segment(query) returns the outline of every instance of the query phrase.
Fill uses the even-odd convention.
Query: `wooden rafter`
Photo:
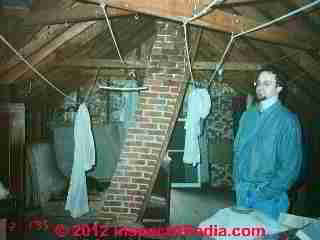
[[[93,5],[79,4],[79,5],[70,9],[57,8],[53,9],[43,10],[33,14],[32,16],[28,16],[25,21],[23,25],[35,25],[39,24],[44,25],[48,25],[68,23],[75,23],[89,21],[97,20],[101,20],[106,19],[100,6]],[[107,11],[110,17],[131,15],[132,13],[125,10],[118,9],[112,8],[108,8]]]
[[[148,63],[140,61],[126,61],[125,65],[118,60],[100,59],[88,59],[82,58],[84,59],[70,59],[66,61],[56,64],[55,67],[61,67],[68,68],[72,67],[81,68],[94,68],[94,69],[98,68],[102,69],[103,68],[117,68],[132,69],[130,68],[137,69],[144,69],[149,67]],[[239,71],[255,71],[261,68],[264,63],[253,63],[247,62],[249,63],[241,62],[227,62],[224,66],[224,70]],[[192,68],[195,70],[214,70],[218,66],[218,62],[193,62]]]
[[[51,28],[45,27],[44,27],[37,33],[32,37],[31,41],[28,42],[25,46],[18,50],[23,56],[29,56],[39,49],[44,45],[54,38],[57,34],[64,32],[68,27],[69,26],[61,25],[56,25],[54,26],[49,27]],[[8,70],[13,67],[21,61],[15,54],[7,63],[0,66],[0,75],[4,74]]]
[[[52,53],[59,47],[67,41],[71,39],[82,32],[83,31],[94,24],[96,23],[92,20],[91,22],[81,23],[75,25],[70,28],[62,34],[53,40],[34,54],[29,58],[29,62],[33,65],[35,65],[42,61],[45,58]],[[14,67],[7,73],[4,75],[0,77],[0,84],[10,84],[12,83],[24,74],[29,71],[30,71],[30,68],[24,63],[20,63]]]
[[[132,1],[124,0],[103,0],[104,3],[111,7],[123,9],[136,12],[165,18],[182,22],[187,17],[191,17],[192,15],[193,6],[185,0],[155,0],[151,1],[139,0]],[[195,20],[191,24],[200,26],[219,31],[239,33],[245,30],[247,30],[262,24],[263,23],[241,16],[236,16],[220,10],[216,9],[212,13]],[[290,31],[289,33],[286,29],[276,26],[271,26],[263,30],[251,33],[245,36],[252,38],[272,43],[284,45],[300,49],[309,50],[317,47],[317,44],[312,43],[306,38],[298,32]],[[100,0],[93,0],[91,2],[100,3]]]

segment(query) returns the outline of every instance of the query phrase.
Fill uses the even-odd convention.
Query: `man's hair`
[[[278,68],[274,67],[276,66],[272,66],[268,65],[270,66],[265,66],[258,71],[258,73],[257,78],[263,72],[269,72],[275,75],[276,80],[276,84],[281,87],[282,87],[282,90],[279,95],[282,101],[284,101],[285,97],[287,96],[288,88],[288,79],[286,74]]]

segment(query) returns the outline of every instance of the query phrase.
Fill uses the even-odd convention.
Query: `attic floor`
[[[171,198],[171,217],[170,221],[171,225],[190,224],[197,226],[202,221],[214,214],[219,209],[231,206],[234,202],[234,197],[232,192],[210,190],[202,191],[199,189],[172,189]],[[25,233],[23,239],[29,240],[41,240],[50,239],[54,240],[59,239],[77,239],[73,238],[59,237],[51,231],[33,231]],[[66,217],[49,217],[46,219],[49,223],[51,225],[61,224],[66,226],[80,223],[77,221],[75,224],[74,219],[64,216]],[[33,211],[26,214],[29,216],[38,216],[42,212],[37,211]],[[82,223],[93,223],[94,218],[91,219],[79,222]],[[8,235],[8,239],[17,239],[17,236]],[[97,239],[99,238],[89,237],[87,239]]]

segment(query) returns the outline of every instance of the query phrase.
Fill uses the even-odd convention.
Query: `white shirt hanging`
[[[205,119],[210,111],[211,105],[211,101],[210,96],[206,88],[192,88],[187,100],[188,102],[188,109],[186,122],[185,127],[186,131],[184,152],[183,161],[184,163],[196,165],[198,163],[200,163],[200,151],[198,139],[200,135],[200,130],[201,128],[200,123],[200,119]]]
[[[75,121],[74,132],[74,140],[75,144],[74,153],[74,159],[73,164],[70,184],[65,209],[71,211],[71,216],[75,218],[89,212],[86,180],[86,176],[85,172],[91,169],[95,163],[95,149],[93,136],[91,130],[90,118],[88,110],[85,104],[81,104],[76,115]]]

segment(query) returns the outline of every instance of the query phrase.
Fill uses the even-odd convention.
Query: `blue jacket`
[[[258,198],[265,199],[271,199],[287,191],[294,184],[298,177],[300,172],[302,157],[301,129],[299,121],[296,115],[283,106],[278,100],[276,103],[261,113],[257,109],[244,112],[240,120],[239,129],[236,136],[234,144],[233,175],[234,184],[249,183],[255,186],[255,190]]]

